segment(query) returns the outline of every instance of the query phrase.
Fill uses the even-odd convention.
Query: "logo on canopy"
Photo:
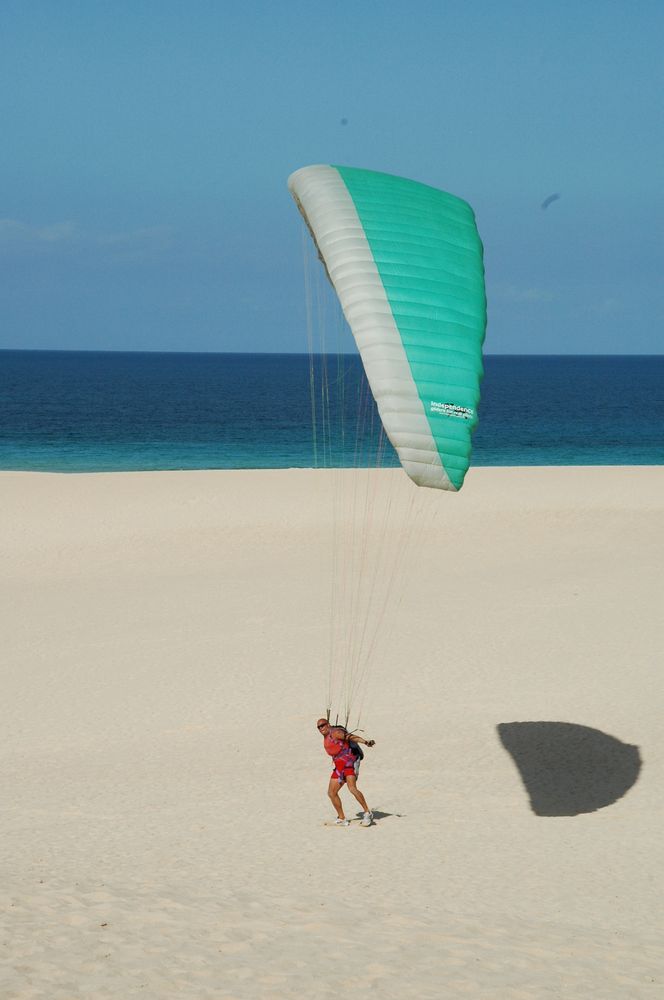
[[[434,413],[466,420],[472,419],[474,415],[474,409],[451,403],[441,402],[431,400],[430,405],[430,410]]]

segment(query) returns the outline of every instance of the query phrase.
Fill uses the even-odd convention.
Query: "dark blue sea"
[[[1,351],[0,356],[0,469],[82,472],[86,471],[301,467],[364,464],[374,461],[380,425],[366,400],[359,359],[354,356],[315,358],[316,443],[314,448],[309,356],[305,355]],[[487,356],[479,425],[475,436],[473,460],[476,465],[664,465],[664,356]],[[382,464],[396,464],[388,444]],[[330,407],[323,388],[329,386]]]

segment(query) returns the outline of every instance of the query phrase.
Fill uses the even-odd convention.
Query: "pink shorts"
[[[346,782],[347,777],[352,776],[357,777],[359,770],[360,760],[354,756],[351,752],[347,751],[334,758],[334,769],[331,775],[331,779],[337,781],[342,785]]]

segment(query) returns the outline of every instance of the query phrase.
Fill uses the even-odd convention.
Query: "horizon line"
[[[340,356],[349,357],[360,356],[359,350],[355,352],[285,351],[241,351],[237,350],[221,351],[204,350],[194,351],[180,350],[109,348],[28,348],[0,347],[0,353],[38,353],[61,354],[67,353],[78,354],[114,354],[208,356],[232,355],[243,356],[322,357],[333,357]],[[510,351],[508,352],[484,352],[483,357],[643,357],[664,357],[664,352],[520,352]]]

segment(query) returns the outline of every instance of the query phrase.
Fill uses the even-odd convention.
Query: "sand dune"
[[[655,998],[664,983],[663,803],[664,469],[657,468],[474,469],[459,496],[416,496],[406,478],[392,470],[396,521],[416,515],[423,530],[403,571],[408,583],[388,615],[393,627],[371,671],[362,724],[378,744],[366,755],[360,783],[377,815],[375,827],[332,829],[325,791],[329,769],[313,725],[322,708],[329,607],[331,473],[306,470],[85,475],[0,474],[0,609],[3,647],[2,997],[59,1000],[124,998],[330,998],[350,991],[390,998]]]

